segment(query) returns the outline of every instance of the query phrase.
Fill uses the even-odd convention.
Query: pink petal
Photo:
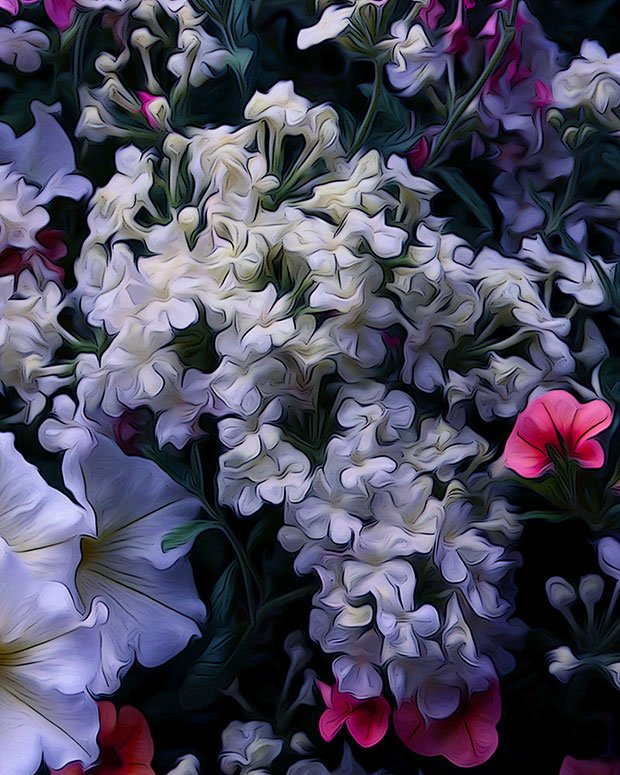
[[[19,9],[19,4],[18,0],[0,0],[0,9],[14,16],[18,13]]]
[[[620,761],[616,760],[611,761],[597,760],[578,760],[570,756],[566,756],[563,761],[559,775],[620,775]]]
[[[328,708],[321,716],[319,720],[319,731],[323,739],[327,742],[331,742],[336,735],[340,730],[344,724],[346,719],[346,715],[338,711]]]
[[[576,451],[574,452],[573,457],[583,468],[600,468],[604,465],[605,459],[604,451],[600,443],[595,440],[588,440],[579,444]]]
[[[351,713],[346,722],[347,727],[354,740],[362,747],[372,747],[381,741],[387,732],[390,712],[390,705],[384,697],[365,701],[362,705]]]
[[[588,440],[609,427],[612,421],[613,413],[610,406],[605,402],[601,400],[593,400],[586,404],[579,407],[573,426],[573,443],[578,447],[580,442]]]
[[[156,120],[149,110],[149,106],[158,98],[146,91],[137,91],[136,94],[141,104],[140,113],[145,117],[152,129],[159,129],[159,126]]]
[[[50,19],[60,31],[64,31],[70,27],[72,23],[75,6],[75,0],[44,0],[44,7]]]
[[[325,704],[328,708],[332,708],[332,688],[327,684],[317,679],[315,683],[321,694],[323,700]]]
[[[496,726],[501,714],[501,704],[498,684],[496,680],[489,689],[483,692],[473,693],[467,705],[447,719],[425,721],[413,703],[406,703],[394,713],[394,723],[397,734],[410,749],[419,754],[429,756],[441,755],[457,766],[464,767],[474,767],[486,762],[494,753],[498,744]]]
[[[537,478],[552,468],[553,464],[545,448],[538,446],[538,440],[529,441],[520,435],[519,419],[506,444],[504,456],[504,465],[525,478]]]

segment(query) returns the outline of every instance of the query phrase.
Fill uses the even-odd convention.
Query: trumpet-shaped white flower
[[[96,674],[100,666],[99,629],[105,621],[106,607],[96,601],[87,619],[78,613],[68,589],[58,582],[42,580],[29,573],[4,540],[0,537],[0,576],[3,580],[0,599],[0,775],[30,775],[38,769],[42,755],[49,767],[59,769],[71,761],[78,761],[87,766],[96,760],[98,752],[96,740],[99,726],[97,706],[85,688]]]
[[[0,536],[34,576],[47,581],[53,580],[63,583],[69,588],[73,588],[76,568],[80,559],[80,535],[92,535],[95,527],[83,511],[64,495],[47,484],[35,467],[26,461],[15,448],[13,434],[0,432]]]
[[[90,686],[95,692],[110,693],[117,689],[121,678],[135,659],[148,668],[162,664],[183,649],[191,638],[200,634],[197,624],[205,618],[205,609],[196,592],[185,546],[164,554],[161,547],[162,538],[174,528],[186,524],[198,513],[199,503],[150,461],[125,455],[110,439],[98,436],[95,444],[81,444],[66,453],[63,463],[63,477],[78,501],[92,516],[96,524],[96,535],[82,539],[82,560],[76,572],[76,585],[81,603],[87,608],[93,599],[101,597],[109,609],[109,619],[101,630],[102,668]]]

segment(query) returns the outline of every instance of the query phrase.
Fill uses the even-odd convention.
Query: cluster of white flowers
[[[339,654],[333,666],[340,690],[362,699],[383,693],[382,667],[386,670],[391,690],[399,703],[410,698],[417,687],[441,666],[459,676],[475,673],[473,666],[488,668],[490,654],[501,670],[510,667],[510,658],[501,649],[502,637],[510,636],[509,616],[512,610],[506,578],[515,561],[506,548],[520,531],[501,499],[490,500],[479,476],[471,475],[487,457],[488,445],[471,430],[453,428],[440,418],[424,418],[416,426],[414,405],[408,395],[371,382],[345,389],[336,415],[342,430],[328,442],[323,465],[315,471],[307,497],[300,504],[288,503],[280,539],[286,549],[297,551],[296,568],[300,573],[316,572],[321,582],[310,621],[310,633],[327,653]]]
[[[73,430],[81,424],[111,436],[115,420],[145,405],[155,413],[157,441],[181,447],[202,433],[198,422],[202,413],[217,417],[221,451],[217,483],[219,501],[247,517],[268,503],[285,505],[284,546],[295,553],[298,573],[316,572],[322,584],[309,622],[313,638],[332,655],[340,689],[361,698],[380,695],[386,678],[399,703],[428,681],[440,680],[475,691],[513,663],[504,648],[520,629],[512,624],[511,544],[519,532],[504,501],[494,495],[484,472],[495,451],[466,424],[472,405],[483,420],[516,416],[533,393],[571,384],[577,361],[590,371],[607,351],[593,321],[587,323],[582,353],[570,348],[575,311],[604,306],[606,264],[551,254],[540,239],[526,239],[512,257],[488,248],[476,252],[429,212],[435,187],[409,173],[404,160],[370,151],[347,158],[340,142],[337,116],[329,105],[315,106],[295,93],[290,82],[281,82],[247,103],[244,127],[190,128],[185,135],[168,133],[160,151],[126,147],[117,152],[117,172],[93,197],[88,222],[90,232],[75,268],[78,284],[73,299],[93,327],[104,327],[108,342],[102,354],[82,353],[76,366],[78,408],[56,408]],[[432,394],[440,403],[434,414],[416,417],[415,404]],[[560,314],[551,299],[559,291],[574,308]],[[409,392],[386,389],[385,379],[400,380]]]
[[[59,106],[33,102],[31,108],[35,123],[30,130],[18,137],[7,124],[0,124],[0,393],[14,389],[22,403],[14,418],[29,421],[43,410],[47,395],[57,389],[70,372],[63,364],[51,364],[54,354],[64,340],[57,316],[67,303],[50,262],[45,262],[46,248],[45,236],[50,220],[46,207],[57,197],[66,197],[77,200],[91,193],[91,187],[87,180],[75,173],[75,156],[69,139],[64,133],[55,117]],[[43,154],[40,149],[46,144],[54,150],[53,155]]]

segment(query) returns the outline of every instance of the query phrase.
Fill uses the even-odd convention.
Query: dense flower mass
[[[0,775],[198,775],[217,771],[232,775],[438,775],[456,767],[503,773],[615,773],[619,759],[616,700],[620,685],[619,287],[620,221],[620,56],[605,29],[610,3],[569,1],[555,20],[542,0],[332,0],[285,4],[276,0],[0,0],[0,708]]]

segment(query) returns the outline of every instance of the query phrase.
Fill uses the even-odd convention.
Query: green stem
[[[355,135],[354,140],[348,154],[349,159],[353,157],[362,146],[366,139],[368,133],[376,117],[376,112],[381,95],[383,85],[382,80],[382,71],[380,63],[374,60],[374,75],[373,88],[370,102],[365,116]]]
[[[502,29],[502,34],[498,45],[481,74],[466,94],[458,101],[455,109],[450,118],[438,136],[433,146],[427,167],[432,166],[447,143],[453,130],[463,115],[475,100],[485,84],[496,69],[514,36],[518,0],[513,0],[508,22],[504,22],[505,16],[500,12],[499,18]]]

